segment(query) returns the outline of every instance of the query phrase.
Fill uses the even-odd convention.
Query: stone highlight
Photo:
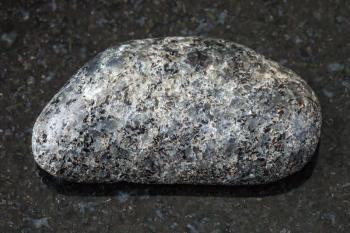
[[[52,175],[76,182],[121,182],[171,184],[220,184],[227,185],[260,184],[276,181],[300,170],[311,159],[319,140],[321,125],[321,109],[317,98],[307,83],[292,71],[263,57],[247,47],[228,41],[217,39],[190,37],[170,37],[129,41],[108,49],[101,53],[81,68],[53,98],[44,109],[38,118],[33,128],[32,146],[35,160],[38,165]]]

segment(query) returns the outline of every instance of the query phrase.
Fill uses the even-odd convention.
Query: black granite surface
[[[283,233],[306,232],[350,232],[350,220],[350,142],[350,2],[346,0],[243,1],[68,1],[19,1],[5,0],[0,2],[0,205],[0,232],[216,232],[276,232]],[[178,186],[136,185],[122,184],[100,185],[79,185],[56,180],[36,167],[31,150],[31,132],[35,119],[48,101],[79,67],[100,51],[119,42],[136,38],[197,35],[223,38],[249,46],[267,57],[277,61],[297,72],[316,92],[322,105],[323,125],[320,145],[314,159],[302,172],[277,183],[253,187],[195,186],[184,185]]]

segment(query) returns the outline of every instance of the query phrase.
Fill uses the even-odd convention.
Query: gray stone
[[[48,104],[38,118],[33,129],[32,146],[35,160],[39,166],[54,176],[77,182],[114,182],[123,181],[139,183],[152,183],[227,184],[231,185],[267,183],[283,178],[301,169],[311,158],[318,143],[321,125],[321,117],[320,106],[316,96],[307,83],[291,71],[241,45],[224,40],[189,37],[169,37],[171,38],[136,40],[124,43],[106,50],[80,69],[54,97]]]

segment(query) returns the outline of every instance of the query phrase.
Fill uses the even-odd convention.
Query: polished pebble
[[[35,160],[40,167],[55,176],[76,182],[116,182],[123,181],[137,183],[180,184],[220,184],[227,185],[260,184],[276,181],[300,170],[311,159],[319,140],[321,125],[321,109],[317,98],[307,83],[292,71],[263,57],[247,47],[228,41],[217,39],[190,37],[170,37],[129,41],[108,49],[98,55],[79,70],[53,98],[44,109],[38,118],[33,129],[32,146]]]

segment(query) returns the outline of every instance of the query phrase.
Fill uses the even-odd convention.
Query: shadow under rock
[[[121,192],[126,193],[132,196],[145,196],[143,195],[154,196],[160,195],[169,196],[203,196],[226,197],[258,197],[271,196],[289,192],[303,184],[312,174],[318,159],[319,144],[310,162],[300,171],[292,175],[278,181],[271,183],[259,185],[225,186],[215,185],[203,185],[175,184],[170,185],[144,184],[125,183],[125,182],[105,184],[87,184],[71,182],[56,178],[46,172],[37,166],[39,173],[42,179],[43,183],[47,185],[49,189],[52,189],[61,194],[72,196],[114,196]]]

